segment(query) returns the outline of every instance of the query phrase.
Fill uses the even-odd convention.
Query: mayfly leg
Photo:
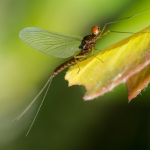
[[[110,32],[115,32],[117,31],[113,31],[107,30],[109,31],[104,32],[107,25],[116,23],[117,22],[118,22],[132,18],[144,13],[150,10],[150,8],[148,9],[147,9],[134,15],[124,18],[114,21],[106,23],[104,25],[99,36],[100,37],[101,37],[109,33]],[[123,33],[128,33],[135,34],[133,32],[120,32]]]

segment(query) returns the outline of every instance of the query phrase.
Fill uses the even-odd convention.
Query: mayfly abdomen
[[[54,70],[52,76],[53,74],[53,78],[55,76],[60,72],[66,68],[75,64],[79,62],[85,58],[88,54],[89,52],[87,54],[83,53],[85,54],[81,53],[74,57],[65,62],[59,66]]]

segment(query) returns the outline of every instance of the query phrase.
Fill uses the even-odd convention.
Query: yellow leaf
[[[99,96],[113,89],[114,87],[123,82],[124,83],[128,80],[128,89],[130,89],[130,95],[132,95],[132,87],[134,87],[134,81],[129,81],[128,79],[132,76],[136,74],[146,67],[150,62],[150,26],[145,29],[119,42],[101,51],[96,55],[89,58],[81,62],[69,69],[65,77],[65,79],[69,81],[69,86],[74,85],[84,85],[87,91],[85,96],[84,97],[85,100],[90,100]],[[140,81],[142,86],[142,84],[144,81]],[[139,73],[139,76],[143,74],[142,73]],[[136,79],[137,81],[137,78],[133,78],[132,80]],[[130,86],[129,82],[133,84]],[[150,72],[149,74],[145,74],[150,76]],[[143,75],[143,79],[144,79],[144,75]],[[102,61],[99,60],[101,59]],[[137,94],[139,93],[138,91]]]
[[[145,88],[150,81],[150,65],[146,66],[148,67],[144,67],[144,69],[143,69],[134,75],[129,78],[128,79],[126,83],[128,91],[128,99],[131,100],[135,97],[136,97],[136,95],[140,93],[143,88]]]

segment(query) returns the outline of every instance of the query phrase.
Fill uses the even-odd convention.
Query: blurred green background
[[[150,131],[149,121],[150,105],[150,88],[148,87],[139,95],[129,103],[127,99],[127,91],[125,85],[121,84],[112,91],[92,101],[83,101],[82,98],[85,92],[85,88],[78,86],[68,87],[64,78],[66,70],[57,75],[54,79],[44,103],[29,135],[25,138],[26,133],[40,104],[41,96],[37,102],[23,118],[17,122],[12,122],[29,104],[40,90],[48,79],[54,69],[65,60],[52,57],[34,50],[19,39],[18,34],[20,30],[26,27],[34,26],[61,33],[84,36],[90,33],[90,28],[94,25],[99,25],[102,27],[104,23],[116,20],[133,15],[146,9],[150,8],[150,0],[104,0],[78,0],[74,1],[68,0],[5,0],[1,0],[0,5],[0,67],[1,71],[0,76],[0,150],[34,150],[52,150],[103,149],[107,150],[112,149],[126,150],[135,149],[149,149],[150,143],[149,139]],[[136,17],[108,26],[107,29],[136,32],[150,25],[150,11]],[[128,34],[110,33],[98,42],[96,49],[102,49],[129,36]]]

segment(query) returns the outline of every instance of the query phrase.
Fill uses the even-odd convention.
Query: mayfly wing
[[[20,31],[19,36],[23,41],[35,49],[46,54],[56,57],[61,58],[66,58],[72,56],[78,52],[79,50],[79,45],[80,45],[83,38],[81,36],[71,35],[67,35],[54,32],[53,32],[39,28],[33,27],[27,27],[29,28],[24,28],[24,29]]]

